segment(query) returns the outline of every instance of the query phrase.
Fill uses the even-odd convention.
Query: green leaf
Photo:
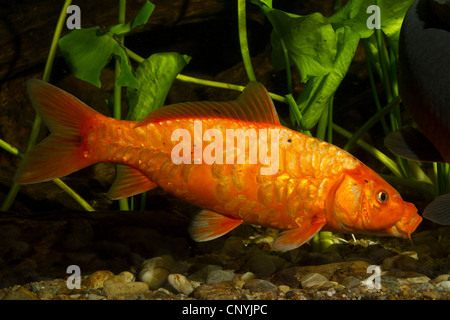
[[[272,61],[275,68],[280,70],[286,68],[285,49],[287,51],[290,63],[294,63],[300,73],[301,81],[305,82],[310,78],[314,76],[321,76],[325,75],[331,71],[336,53],[336,43],[334,29],[320,13],[315,13],[305,16],[300,16],[273,9],[268,11],[266,6],[266,13],[268,18],[272,24],[274,29],[271,35],[272,50]]]
[[[352,61],[360,39],[359,34],[352,31],[350,27],[344,27],[336,30],[337,46],[337,52],[335,62],[332,71],[325,76],[317,77],[313,77],[308,83],[297,100],[297,103],[303,116],[300,122],[300,127],[304,130],[309,130],[314,127],[324,111],[328,106],[335,92],[345,76]]]
[[[121,35],[129,32],[134,29],[142,26],[147,23],[148,20],[155,7],[155,5],[148,1],[146,1],[143,6],[134,19],[130,22],[126,24],[119,24],[110,28],[108,31],[113,34],[116,35]]]
[[[380,7],[381,15],[381,27],[383,31],[386,35],[391,46],[396,54],[398,53],[398,45],[401,27],[402,24],[407,11],[412,4],[414,0],[400,0],[396,1],[390,0],[384,0],[382,1],[378,1]]]
[[[395,47],[397,42],[401,26],[402,23],[407,10],[414,0],[349,0],[345,6],[328,19],[335,29],[344,26],[351,27],[353,31],[359,33],[362,38],[369,38],[373,33],[373,29],[369,29],[367,26],[367,21],[372,14],[366,12],[368,7],[372,5],[377,5],[380,9],[380,20],[381,28]]]
[[[127,116],[127,120],[142,120],[147,114],[163,105],[169,90],[176,77],[181,71],[190,61],[190,57],[176,53],[160,53],[154,54],[142,62],[136,70],[136,76],[138,84],[137,89],[127,88],[127,96],[129,107],[130,108]]]
[[[358,33],[361,38],[366,38],[373,34],[373,30],[367,27],[367,21],[370,15],[366,13],[367,8],[371,5],[375,4],[378,0],[367,0],[363,1],[359,0],[351,0],[347,2],[348,3],[332,16],[327,19],[332,24],[335,29],[345,26],[350,27],[352,31]]]
[[[371,34],[373,35],[363,40],[365,47],[365,54],[369,56],[378,75],[383,82],[383,76],[380,59],[379,51],[378,46],[376,40],[375,34]]]
[[[147,23],[148,20],[155,7],[156,6],[149,1],[146,1],[144,5],[138,13],[136,17],[131,21],[130,26],[131,24],[131,29],[134,29],[142,26]]]
[[[70,68],[75,77],[86,81],[98,87],[101,87],[100,76],[102,69],[106,66],[113,55],[120,59],[120,68],[121,74],[117,80],[116,85],[137,88],[137,82],[125,50],[116,39],[114,35],[121,35],[145,24],[148,20],[155,7],[151,2],[146,1],[137,15],[130,23],[113,26],[104,32],[98,27],[83,29],[76,29],[59,40],[58,44],[63,55]]]
[[[101,71],[109,61],[112,55],[118,56],[120,60],[121,74],[118,80],[117,84],[123,86],[137,87],[137,83],[132,70],[125,51],[123,47],[113,38],[107,33],[102,33],[99,27],[95,27],[84,29],[76,29],[59,40],[58,44],[63,56],[71,69],[74,76],[101,88],[100,75]]]
[[[251,2],[261,7],[262,8],[263,6],[267,6],[268,8],[272,9],[272,0],[251,0]]]

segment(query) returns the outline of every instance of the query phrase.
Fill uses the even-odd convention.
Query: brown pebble
[[[422,293],[423,296],[430,299],[434,300],[438,298],[439,298],[439,293],[438,293],[434,291],[426,291]]]
[[[364,261],[350,261],[348,262],[339,262],[323,265],[294,267],[283,269],[277,272],[271,277],[270,282],[271,282],[277,285],[287,285],[291,288],[299,288],[304,276],[310,273],[319,273],[331,281],[341,283],[349,274],[359,278],[364,278],[368,277],[367,270],[370,264]]]
[[[104,284],[105,281],[114,277],[114,273],[110,271],[106,270],[101,270],[93,273],[83,280],[82,284],[88,288],[91,289],[103,288]]]
[[[230,282],[222,282],[210,284],[204,284],[194,289],[192,296],[196,299],[205,300],[233,300],[238,294],[238,290],[234,286],[234,282],[228,281]]]
[[[103,293],[110,299],[133,295],[139,295],[146,292],[150,289],[147,284],[143,282],[124,282],[120,283],[115,283],[107,285],[103,289]]]
[[[254,279],[246,282],[242,288],[247,289],[251,292],[264,292],[271,291],[275,292],[277,291],[277,287],[273,284],[268,281],[260,279]]]
[[[30,291],[24,288],[20,287],[17,288],[17,289],[6,294],[3,298],[3,300],[40,300],[37,296]]]
[[[119,283],[132,282],[135,280],[135,276],[131,273],[127,271],[123,271],[125,272],[122,272],[118,275],[116,275],[104,281],[103,286],[105,287],[108,285],[115,283]]]

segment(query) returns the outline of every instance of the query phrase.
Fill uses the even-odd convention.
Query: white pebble
[[[436,286],[436,287],[441,289],[450,291],[450,281],[443,281],[439,283]]]
[[[250,272],[247,272],[241,276],[241,280],[246,282],[247,281],[255,279],[255,277],[254,273]]]
[[[174,267],[176,263],[174,259],[167,255],[163,255],[165,256],[156,257],[146,260],[142,264],[141,270],[139,274],[139,280],[148,284],[148,285],[151,290],[155,290],[159,288],[166,280],[171,271]]]
[[[176,290],[181,293],[186,295],[187,296],[193,292],[194,288],[190,281],[183,275],[181,274],[170,274],[167,279],[170,285]]]

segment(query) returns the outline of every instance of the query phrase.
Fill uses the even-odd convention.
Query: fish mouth
[[[410,239],[412,242],[411,238],[411,235],[422,221],[423,220],[421,216],[417,214],[417,210],[414,205],[410,204],[412,206],[406,211],[414,210],[412,213],[411,218],[407,220],[405,219],[401,219],[392,229],[393,234],[398,237]]]

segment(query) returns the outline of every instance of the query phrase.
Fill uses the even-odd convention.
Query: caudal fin
[[[89,107],[73,96],[62,90],[45,82],[35,79],[27,81],[27,89],[33,106],[38,114],[51,131],[51,134],[40,143],[31,149],[24,157],[14,178],[16,182],[23,184],[41,182],[50,180],[64,176],[81,169],[96,162],[86,151],[86,144],[82,132],[88,120],[92,122],[93,117],[100,115],[99,113]]]

